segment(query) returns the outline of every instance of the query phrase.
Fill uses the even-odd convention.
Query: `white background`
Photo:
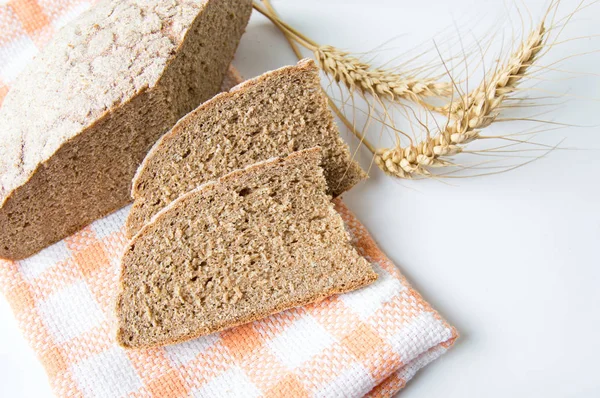
[[[544,133],[536,140],[553,145],[566,138],[562,145],[578,150],[558,150],[525,167],[504,174],[451,181],[451,185],[436,181],[398,182],[373,169],[369,180],[344,196],[347,203],[368,228],[381,247],[427,299],[461,332],[461,338],[452,350],[417,376],[401,395],[405,397],[600,397],[600,378],[598,371],[600,316],[600,261],[598,257],[600,242],[600,135],[597,129],[600,121],[600,76],[578,74],[574,80],[559,80],[567,75],[551,71],[539,85],[546,91],[568,92],[573,99],[544,117],[563,122],[596,127],[575,127]],[[368,51],[392,37],[399,53],[421,42],[431,49],[432,38],[444,39],[438,33],[450,25],[449,36],[460,31],[465,43],[473,43],[473,38],[507,13],[504,2],[487,0],[421,1],[279,0],[274,3],[287,21],[317,41],[356,51]],[[6,301],[0,298],[0,397],[42,397],[51,395],[43,369],[20,334]],[[261,17],[254,15],[234,62],[247,78],[295,61],[277,31]],[[600,34],[600,5],[595,5],[577,15],[565,33],[565,38]],[[545,63],[568,55],[600,49],[600,40],[590,38],[555,47]],[[597,73],[600,57],[596,54],[571,59],[560,68]],[[547,2],[526,0],[518,3],[538,16]],[[510,133],[521,127],[507,123],[493,131]],[[574,8],[577,1],[563,1],[561,15]],[[366,168],[369,164],[369,153],[361,150],[358,157]],[[520,24],[516,18],[513,23],[518,32]]]

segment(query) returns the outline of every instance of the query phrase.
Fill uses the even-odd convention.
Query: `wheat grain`
[[[321,46],[285,23],[278,16],[268,1],[264,1],[266,9],[254,2],[254,8],[273,22],[284,34],[288,38],[298,43],[312,52],[319,63],[323,71],[330,76],[338,83],[343,83],[349,90],[371,95],[378,100],[384,100],[394,101],[401,99],[412,101],[422,106],[431,107],[422,100],[427,97],[438,97],[449,98],[452,93],[452,85],[448,82],[441,82],[431,78],[423,78],[399,74],[387,69],[376,68],[364,62],[349,53],[329,45]]]
[[[498,73],[494,74],[490,83],[485,82],[476,89],[467,97],[465,101],[455,101],[450,105],[451,115],[458,120],[467,119],[469,123],[478,128],[486,127],[493,122],[493,115],[497,114],[496,111],[507,96],[515,92],[518,85],[526,75],[529,68],[532,65],[543,46],[543,41],[545,33],[545,27],[543,23],[530,34],[527,40],[523,43],[515,54],[511,57],[509,61]],[[489,115],[482,119],[478,117],[485,114]]]
[[[463,99],[453,102],[445,108],[450,120],[448,124],[436,134],[414,145],[403,147],[399,145],[393,148],[383,148],[376,151],[375,158],[376,163],[385,173],[402,178],[410,178],[414,176],[432,176],[431,167],[442,167],[452,165],[446,157],[458,154],[463,151],[463,146],[479,138],[480,130],[488,126],[497,118],[502,102],[516,90],[518,85],[527,75],[528,70],[535,61],[540,51],[543,47],[546,31],[543,21],[528,37],[510,57],[503,67],[491,73],[491,81],[485,81]]]
[[[404,76],[385,69],[375,68],[348,53],[331,46],[321,46],[313,50],[314,54],[324,72],[328,74],[338,83],[342,83],[350,90],[372,95],[376,97],[384,98],[391,101],[395,101],[401,98],[420,103],[422,97],[449,97],[452,93],[452,83],[442,82],[432,79]]]

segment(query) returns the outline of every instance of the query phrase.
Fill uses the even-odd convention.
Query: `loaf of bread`
[[[22,259],[67,236],[89,223],[125,205],[130,200],[131,178],[150,147],[184,115],[217,93],[251,13],[252,0],[106,0],[96,5],[71,24],[62,29],[21,75],[8,94],[0,111],[0,258]]]
[[[323,149],[323,164],[330,194],[336,197],[367,176],[352,159],[347,146],[342,140],[320,85],[319,69],[312,60],[303,60],[295,66],[290,66],[269,72],[241,84],[228,93],[223,93],[206,102],[178,122],[174,128],[157,142],[141,165],[133,181],[132,192],[134,203],[126,224],[127,236],[131,237],[161,209],[181,195],[202,184],[232,171],[269,158],[286,155],[298,150],[319,146]]]
[[[162,210],[135,236],[126,249],[123,257],[116,311],[118,322],[117,341],[126,348],[154,347],[183,341],[249,322],[292,307],[304,305],[334,294],[350,291],[373,282],[377,277],[371,266],[353,247],[341,217],[334,209],[326,190],[319,147],[252,165],[205,184],[175,200]]]

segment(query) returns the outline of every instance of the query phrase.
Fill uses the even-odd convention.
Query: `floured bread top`
[[[155,86],[168,63],[173,57],[192,23],[208,0],[111,0],[101,2],[83,14],[74,22],[64,27],[25,70],[8,93],[0,110],[0,206],[11,191],[26,182],[40,163],[46,160],[69,139],[75,136],[103,115],[144,90]]]

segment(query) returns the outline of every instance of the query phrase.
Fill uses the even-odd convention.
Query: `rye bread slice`
[[[117,341],[123,346],[129,348],[153,347],[180,342],[256,320],[287,309],[317,301],[334,294],[350,291],[373,282],[377,277],[370,265],[353,247],[340,215],[334,209],[326,190],[326,183],[320,163],[321,153],[319,147],[291,154],[287,157],[268,160],[231,173],[215,181],[207,183],[177,199],[161,211],[135,236],[126,249],[123,257],[116,311],[118,322]]]
[[[252,0],[102,0],[58,32],[54,38],[24,70],[12,86],[0,110],[0,258],[22,259],[67,236],[93,221],[127,204],[130,199],[131,181],[139,165],[152,145],[184,115],[217,93],[251,13]]]
[[[320,85],[319,69],[312,60],[304,60],[295,65],[269,72],[241,84],[228,93],[223,93],[206,102],[178,122],[175,127],[158,141],[143,162],[135,176],[132,188],[133,206],[126,223],[126,234],[130,238],[161,209],[181,195],[206,182],[256,162],[279,156],[285,156],[298,150],[319,146],[323,149],[323,164],[330,194],[336,197],[367,176],[352,159],[347,146],[342,140]]]

